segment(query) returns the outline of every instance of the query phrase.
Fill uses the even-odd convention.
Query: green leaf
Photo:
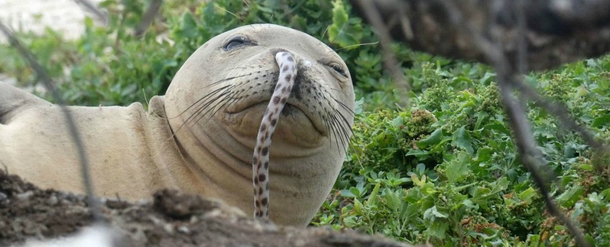
[[[470,158],[471,156],[464,152],[460,152],[457,158],[449,161],[446,169],[446,175],[449,181],[449,183],[453,184],[457,182],[466,177],[466,176],[470,170],[469,165]]]
[[[352,187],[349,191],[354,195],[357,197],[360,196],[360,190],[358,188]]]
[[[467,199],[465,200],[463,200],[461,204],[467,207],[472,209],[476,209],[477,207],[471,200]]]
[[[583,187],[579,185],[575,185],[570,188],[560,195],[556,199],[559,204],[564,207],[569,208],[573,207],[575,203],[583,197],[584,193],[584,189]]]
[[[489,84],[491,81],[495,79],[496,74],[492,72],[486,72],[484,76],[479,80],[479,83],[485,85]]]
[[[470,134],[466,131],[464,126],[463,126],[457,130],[453,133],[453,140],[452,145],[463,148],[470,154],[472,155],[474,152],[474,150],[472,146],[472,142]]]
[[[357,196],[349,190],[342,190],[341,192],[341,196],[354,198],[355,197]]]
[[[436,206],[433,206],[425,211],[424,214],[423,218],[426,219],[430,220],[434,220],[437,218],[448,218],[448,215],[442,213],[437,210]]]
[[[439,221],[434,221],[427,230],[427,231],[430,235],[440,239],[444,239],[448,228],[449,228],[449,223],[445,221],[437,220]]]
[[[531,203],[532,203],[532,198],[536,196],[537,194],[536,190],[534,188],[530,187],[528,189],[518,194],[519,199],[526,202]]]
[[[363,214],[364,207],[362,203],[357,199],[354,199],[354,210],[359,214]]]
[[[492,121],[492,122],[482,127],[483,130],[491,130],[495,132],[503,133],[504,134],[508,135],[512,134],[510,132],[502,122],[498,121]]]
[[[425,148],[439,143],[441,142],[443,137],[442,128],[438,128],[426,138],[420,141],[416,142],[417,146],[421,148]]]
[[[606,125],[610,124],[610,114],[606,114],[604,115],[603,115],[594,119],[592,125],[592,127],[599,128]]]
[[[343,4],[341,0],[337,0],[333,2],[333,24],[329,27],[328,31],[329,37],[329,41],[349,50],[352,49],[357,48],[363,35],[363,29],[360,23],[354,23],[350,21],[349,16],[347,10]]]
[[[410,149],[405,156],[414,156],[419,158],[422,157],[426,157],[428,156],[430,152],[425,150],[417,149]]]
[[[502,191],[507,189],[510,183],[506,177],[502,177],[497,180],[497,181],[493,183],[493,186],[491,194],[496,194]]]
[[[423,186],[425,183],[425,181],[420,180],[417,176],[416,174],[411,174],[411,179],[415,185],[416,185],[420,187],[424,187]],[[425,176],[424,179],[422,180],[425,180]]]
[[[494,151],[492,148],[486,147],[482,147],[477,150],[477,154],[474,160],[478,163],[481,163],[490,161],[492,157]]]
[[[366,205],[369,206],[375,205],[377,204],[377,200],[379,191],[381,184],[379,183],[377,184],[376,184],[371,193],[369,196],[368,200],[366,201]]]
[[[486,209],[488,208],[488,202],[487,198],[489,194],[490,190],[488,188],[477,186],[479,187],[474,187],[472,190],[472,197],[471,201]]]
[[[398,213],[399,213],[402,208],[404,203],[401,199],[403,195],[402,194],[400,190],[396,191],[393,191],[389,189],[385,189],[384,192],[385,197],[384,197],[386,202],[388,206],[393,212]]]
[[[197,21],[189,11],[186,11],[182,16],[177,32],[177,36],[185,38],[193,38],[198,34],[197,29]]]

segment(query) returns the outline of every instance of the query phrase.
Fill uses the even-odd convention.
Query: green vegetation
[[[353,76],[357,95],[356,123],[343,170],[331,195],[314,220],[314,225],[329,225],[337,229],[361,229],[369,233],[379,233],[409,243],[429,242],[435,246],[567,246],[572,242],[567,229],[547,213],[534,185],[518,159],[499,99],[493,70],[483,65],[449,60],[411,51],[405,45],[395,44],[393,48],[412,87],[408,95],[400,95],[395,92],[391,78],[382,68],[379,46],[370,28],[351,14],[349,6],[340,0],[308,0],[282,5],[282,1],[273,0],[257,1],[221,0],[202,5],[186,0],[166,4],[162,10],[164,18],[156,21],[143,38],[131,35],[147,4],[146,0],[125,0],[121,9],[117,0],[107,0],[101,5],[111,13],[109,27],[96,27],[88,19],[86,33],[77,41],[64,41],[60,35],[49,30],[41,37],[31,34],[19,34],[21,38],[47,69],[71,104],[90,105],[124,105],[136,101],[145,102],[151,95],[162,94],[183,61],[200,45],[210,38],[231,28],[250,23],[277,23],[307,32],[333,47],[346,61]],[[598,247],[610,245],[610,173],[607,156],[594,154],[576,133],[564,130],[553,116],[531,104],[528,115],[541,151],[560,179],[552,187],[558,203]],[[580,123],[591,127],[597,136],[610,140],[610,56],[570,64],[553,71],[528,75],[526,81],[552,99],[562,101]],[[12,48],[0,47],[0,72],[15,76],[24,84],[36,84],[35,74]],[[409,97],[410,104],[406,109],[396,105],[397,98]],[[166,34],[168,39],[156,40],[159,34]]]

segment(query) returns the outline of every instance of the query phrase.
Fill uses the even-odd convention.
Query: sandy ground
[[[73,0],[0,0],[0,20],[14,30],[25,31],[42,32],[47,27],[51,28],[64,34],[66,38],[73,39],[79,36],[84,30],[83,19],[87,16],[91,16],[91,14],[83,10],[83,8]],[[97,4],[103,0],[88,0],[93,4]],[[3,35],[0,39],[4,43],[6,39]]]

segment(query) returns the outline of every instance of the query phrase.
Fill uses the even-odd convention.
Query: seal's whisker
[[[325,117],[329,114],[325,114],[327,115],[323,116],[322,117],[325,129],[330,133],[328,137],[328,140],[331,145],[332,145],[332,140],[331,135],[334,134],[332,128],[329,123],[329,119]]]
[[[177,115],[177,116],[167,118],[172,119],[179,117],[180,116],[189,110],[193,107],[201,102],[205,99],[218,92],[228,88],[232,86],[231,85],[227,85],[217,89],[203,96],[188,107]]]
[[[170,119],[176,118],[180,116],[202,101],[203,100],[211,96],[219,91],[227,89],[228,91],[237,85],[226,85],[211,92],[205,95],[192,104],[176,116],[172,117],[167,117]],[[232,80],[238,79],[247,76],[251,75],[251,73],[247,74],[246,74],[230,77],[228,77],[212,83],[209,85],[207,85],[203,88],[207,88],[212,86],[218,84]]]
[[[352,109],[344,103],[339,100],[336,98],[331,95],[333,94],[328,94],[327,96],[332,99],[344,109],[350,114],[351,114],[352,117],[357,114]]]
[[[215,107],[216,109],[210,115],[206,122],[217,114],[221,109],[226,108],[227,105],[238,101],[238,99],[232,94],[231,96],[224,99],[220,102],[218,102],[223,104],[219,106],[221,107]],[[227,101],[226,102],[226,103],[223,102]]]
[[[196,123],[197,123],[204,117],[213,111],[216,112],[215,109],[219,109],[223,107],[217,107],[220,105],[225,101],[231,98],[230,96],[228,97],[224,97],[228,95],[234,94],[233,93],[229,91],[225,91],[212,100],[210,101],[203,107],[198,110],[197,116],[196,120],[192,121],[194,125]],[[209,115],[205,122],[209,121],[213,116]]]
[[[207,107],[219,98],[227,94],[232,88],[232,86],[226,86],[222,88],[221,88],[210,93],[203,97],[201,98],[208,98],[211,96],[218,94],[216,97],[209,101],[203,101],[201,102],[202,106],[201,106],[196,110],[194,114],[190,115],[179,127],[175,132],[178,132],[184,126],[190,122],[195,118],[201,114]],[[190,108],[197,103],[195,103],[188,108]]]
[[[346,104],[335,98],[331,95],[328,96],[331,98],[344,109],[352,116],[355,116],[355,112],[348,106]]]
[[[216,113],[222,109],[227,107],[235,103],[239,102],[241,96],[245,95],[248,97],[251,90],[243,90],[236,93],[231,89],[237,88],[241,86],[246,83],[241,82],[228,88],[226,91],[230,93],[227,97],[222,97],[221,101],[218,102],[212,106],[210,103],[215,102],[216,98],[210,102],[203,104],[207,105],[201,107],[196,114],[198,116],[192,116],[193,118],[201,115],[208,116],[205,122],[209,121],[212,117],[216,115]],[[226,79],[233,79],[242,78],[246,76],[251,76],[252,73],[242,75],[228,78]],[[198,117],[198,119],[192,122],[199,122],[204,117]],[[207,110],[201,108],[209,108]],[[208,98],[212,95],[207,95]],[[209,113],[213,110],[213,111],[210,115]]]
[[[333,120],[336,126],[335,129],[336,134],[337,132],[337,142],[338,150],[341,151],[345,151],[346,147],[345,146],[345,142],[343,141],[345,137],[343,136],[344,134],[343,130],[342,132],[342,127],[337,119],[333,115]]]
[[[347,119],[343,113],[338,109],[333,109],[335,114],[332,115],[334,116],[339,115],[341,118],[338,120],[342,120],[342,124],[344,124],[346,126],[351,126],[350,122]],[[353,134],[353,130],[350,128],[348,128],[351,134]]]
[[[239,102],[239,100],[241,100],[243,95],[246,94],[248,94],[244,96],[247,97],[251,95],[249,93],[252,91],[247,89],[245,90],[239,91],[236,93],[232,95],[232,100],[225,105],[230,106],[231,106],[230,104]],[[237,86],[241,86],[245,83],[243,83],[235,86],[239,87]],[[269,96],[270,99],[271,95],[271,93]],[[255,93],[256,91],[252,92]]]
[[[232,93],[230,96],[230,98],[223,99],[223,101],[221,107],[218,108],[227,108],[234,105],[234,104],[239,102],[240,98],[240,93]]]
[[[222,95],[222,93],[224,93],[228,91],[233,87],[229,86],[226,86],[221,88],[220,88],[209,93],[204,96],[199,100],[195,103],[188,107],[186,111],[197,105],[199,105],[196,111],[194,112],[197,112],[201,110],[201,108],[205,108],[209,103],[214,101],[212,100],[208,101],[207,99],[216,95],[216,99],[218,98],[218,94]],[[194,115],[190,115],[184,122],[188,122],[193,116]]]
[[[336,141],[337,140],[339,139],[337,131],[331,119],[332,116],[330,114],[326,114],[329,116],[329,118],[326,119],[325,122],[328,127],[327,127],[329,130],[332,136],[329,135],[329,139],[330,141],[333,137]],[[340,150],[339,144],[340,143],[336,142],[335,143],[337,147],[337,150]]]
[[[339,129],[343,132],[344,140],[341,141],[349,142],[349,136],[353,135],[353,129],[349,127],[351,126],[349,122],[343,114],[342,112],[336,109],[335,110],[335,114],[332,115],[336,117],[338,115],[342,121],[343,128],[341,128]]]
[[[341,117],[340,120],[342,120],[342,124],[349,127],[350,126],[351,126],[350,122],[348,121],[346,116],[338,109],[333,109],[335,112],[335,114],[340,116]],[[350,117],[352,117],[354,116],[354,112],[350,110],[349,109],[348,114],[350,114]],[[350,134],[353,134],[353,130],[350,128],[346,128],[349,129]],[[338,105],[342,105],[341,102],[337,102],[341,104]],[[346,105],[345,107],[347,107]]]
[[[243,74],[241,75],[240,75],[224,78],[218,81],[211,83],[209,84],[211,85],[207,85],[203,88],[207,87],[210,87],[221,83],[223,82],[230,81],[236,79],[242,78],[243,77],[251,75],[249,74]]]
[[[344,137],[343,134],[345,134],[341,131],[342,127],[339,121],[334,114],[329,116],[333,117],[332,118],[332,122],[331,122],[334,127],[336,133],[337,147],[340,151],[342,146],[344,151],[345,149],[345,144],[343,141]],[[341,144],[341,147],[339,147],[339,144]]]
[[[341,139],[340,141],[343,147],[343,151],[345,151],[347,149],[347,145],[349,141],[350,135],[346,130],[346,128],[349,128],[349,126],[344,126],[340,124],[341,126],[341,128],[339,128],[339,133],[340,133],[342,138]]]

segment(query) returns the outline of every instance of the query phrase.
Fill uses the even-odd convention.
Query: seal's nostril
[[[309,60],[305,59],[302,59],[299,63],[299,70],[304,70],[309,68],[313,65],[312,64]]]

